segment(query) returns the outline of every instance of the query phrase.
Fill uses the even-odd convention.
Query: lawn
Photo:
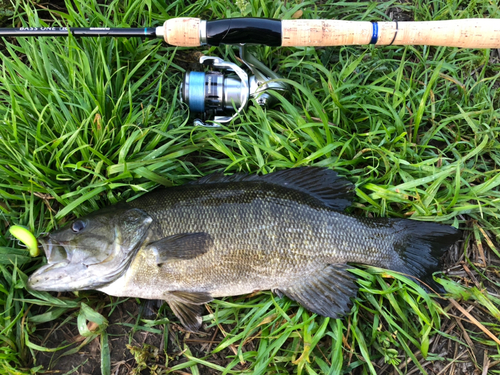
[[[249,51],[291,86],[289,95],[277,95],[279,105],[267,110],[253,104],[233,121],[220,127],[195,127],[187,106],[179,101],[179,88],[185,70],[203,70],[197,62],[201,54],[237,61],[237,48],[230,46],[186,48],[172,47],[155,38],[5,38],[0,47],[0,342],[0,373],[29,374],[53,371],[84,373],[273,374],[500,374],[500,94],[500,51],[419,46],[348,46],[319,48],[249,47]],[[463,239],[443,258],[443,272],[436,276],[449,294],[441,304],[414,282],[393,272],[362,266],[355,271],[360,289],[349,316],[336,320],[313,315],[293,301],[264,292],[255,295],[219,299],[207,305],[200,334],[186,333],[168,307],[141,300],[109,297],[97,292],[62,293],[28,292],[26,278],[44,262],[43,255],[33,259],[8,233],[9,225],[24,225],[37,236],[62,226],[70,220],[119,201],[129,200],[159,186],[180,185],[214,172],[263,174],[301,166],[331,167],[357,186],[351,214],[373,217],[403,217],[452,225],[463,230]],[[133,27],[156,26],[173,17],[198,17],[209,20],[233,17],[250,17],[361,20],[435,20],[500,17],[500,7],[493,1],[396,0],[368,2],[362,1],[187,1],[127,0],[107,2],[93,0],[69,2],[52,5],[21,4],[7,26]]]

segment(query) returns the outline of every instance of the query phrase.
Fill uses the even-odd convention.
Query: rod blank
[[[68,36],[69,32],[76,37],[96,37],[100,36],[107,37],[157,37],[156,32],[156,28],[77,28],[55,27],[25,27],[21,28],[0,28],[0,37],[18,37],[41,36],[47,36],[61,37]]]

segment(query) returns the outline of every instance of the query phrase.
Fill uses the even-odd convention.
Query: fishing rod
[[[207,21],[196,18],[174,18],[166,21],[163,26],[157,27],[129,28],[88,28],[40,27],[0,28],[0,36],[20,37],[25,36],[66,36],[70,33],[76,37],[94,37],[98,36],[115,37],[138,37],[163,38],[169,45],[183,47],[192,47],[204,45],[215,46],[222,44],[258,44],[272,46],[290,46],[288,47],[359,45],[369,44],[382,45],[422,45],[470,48],[500,48],[500,19],[468,19],[437,21],[382,22],[329,20],[284,20],[253,18],[237,18]]]
[[[500,48],[500,19],[468,19],[437,21],[382,22],[329,20],[284,20],[253,18],[237,18],[207,21],[196,18],[171,18],[159,27],[125,28],[88,28],[40,27],[0,28],[0,36],[9,37],[50,36],[56,37],[72,35],[76,37],[133,37],[162,38],[169,45],[182,47],[215,46],[230,44],[240,46],[240,58],[253,74],[250,78],[247,73],[236,64],[214,57],[202,56],[199,63],[221,71],[212,70],[207,72],[186,72],[181,89],[181,100],[189,105],[191,111],[201,113],[203,118],[196,123],[200,125],[206,125],[202,120],[212,118],[217,123],[229,122],[247,106],[250,97],[256,97],[258,105],[267,106],[272,105],[273,97],[269,91],[288,91],[287,85],[279,81],[279,76],[246,51],[245,45],[252,44],[272,46],[303,47],[309,46],[318,47],[373,44],[379,46],[402,45],[423,45],[468,48]]]

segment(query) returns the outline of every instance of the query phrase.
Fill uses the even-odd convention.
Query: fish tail
[[[419,282],[425,286],[437,292],[442,292],[444,291],[441,285],[435,282],[432,275],[436,272],[441,270],[440,265],[440,260],[444,253],[461,238],[461,231],[449,226],[436,223],[415,221],[414,220],[396,219],[393,223],[393,227],[397,232],[401,233],[400,239],[396,242],[394,248],[397,254],[393,259],[392,263],[388,268],[404,274],[412,276]]]

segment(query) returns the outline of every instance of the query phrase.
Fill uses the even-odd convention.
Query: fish
[[[287,296],[314,314],[337,319],[348,313],[358,289],[355,275],[348,271],[356,265],[370,265],[399,272],[419,280],[425,285],[437,285],[431,275],[439,269],[440,256],[461,238],[460,230],[437,223],[398,218],[371,218],[345,213],[353,200],[354,185],[331,169],[314,167],[299,167],[262,175],[237,173],[232,175],[210,174],[186,185],[156,189],[133,200],[106,207],[70,222],[68,226],[39,238],[48,262],[29,277],[28,287],[34,290],[61,292],[65,291],[96,290],[118,297],[132,297],[166,301],[176,316],[187,330],[195,332],[201,328],[203,305],[219,297],[234,296],[269,290],[281,298]]]

